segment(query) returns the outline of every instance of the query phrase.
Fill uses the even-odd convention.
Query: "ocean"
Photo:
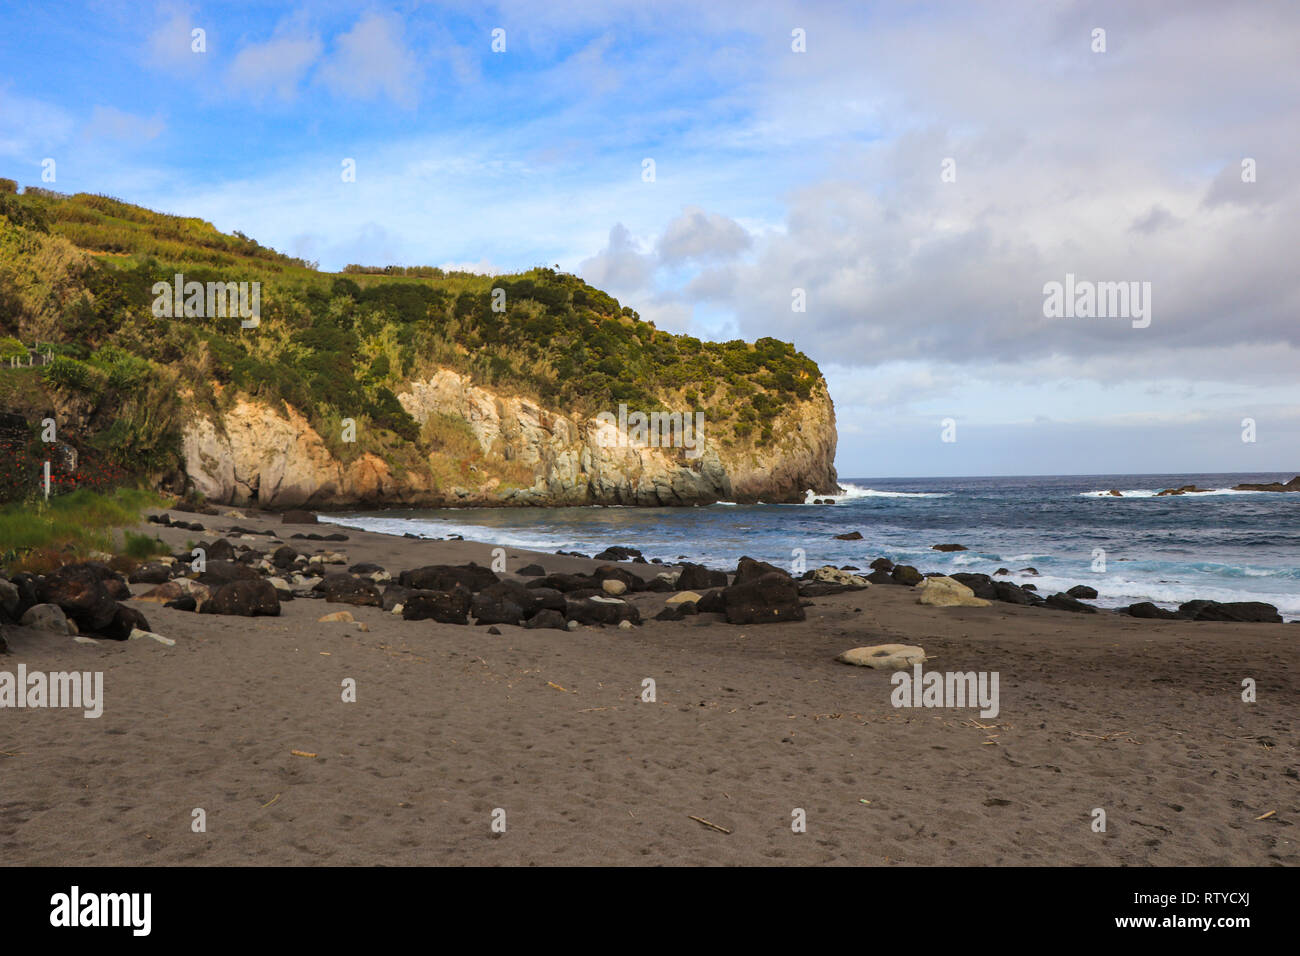
[[[743,554],[789,568],[801,548],[807,567],[853,565],[864,569],[879,556],[926,571],[990,573],[1005,566],[1015,583],[1033,583],[1044,596],[1083,583],[1098,590],[1097,605],[1110,608],[1147,600],[1170,609],[1187,600],[1262,601],[1276,605],[1286,620],[1300,620],[1300,493],[1238,492],[1226,490],[1237,484],[1288,481],[1291,473],[950,478],[859,478],[843,480],[834,504],[756,505],[719,504],[690,508],[584,507],[565,508],[400,510],[322,514],[321,519],[376,532],[441,537],[457,533],[468,540],[546,551],[578,551],[592,556],[610,545],[630,546],[667,563],[684,560],[731,570]],[[1156,498],[1158,490],[1190,484],[1216,491]],[[967,551],[944,553],[931,550],[932,544],[965,544]],[[863,540],[840,541],[833,535],[859,531]],[[1106,494],[1113,487],[1124,494],[1119,499]]]

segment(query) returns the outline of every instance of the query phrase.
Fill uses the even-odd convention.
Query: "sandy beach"
[[[996,603],[988,608],[919,606],[912,587],[877,586],[813,599],[805,621],[740,627],[708,613],[677,621],[653,621],[669,593],[628,594],[645,621],[633,630],[590,626],[570,631],[410,622],[382,609],[300,599],[285,602],[278,618],[202,615],[131,600],[173,647],[147,639],[92,644],[12,626],[0,669],[103,671],[104,715],[88,720],[77,710],[0,710],[0,846],[5,864],[544,865],[848,864],[853,865],[1295,865],[1300,790],[1294,721],[1300,699],[1298,626],[1141,620],[1109,613],[1086,615]],[[282,525],[277,515],[249,513],[237,518],[202,516],[207,534],[145,525],[177,549],[233,526],[269,530],[303,551],[335,549],[391,572],[436,563],[492,562],[491,544],[403,539],[326,526]],[[837,653],[883,642],[922,645],[928,670],[998,672],[1001,713],[986,720],[974,709],[900,709],[891,705],[891,673],[838,663]],[[508,572],[536,561],[549,572],[590,571],[602,562],[507,549]],[[341,531],[347,542],[291,541],[290,533]],[[250,535],[228,540],[269,552],[277,539]],[[648,578],[664,567],[623,562],[619,566]],[[355,623],[317,623],[322,614],[350,611]],[[1242,702],[1244,678],[1257,681],[1258,701]],[[355,680],[356,703],[342,701],[343,681]],[[207,832],[192,832],[195,808],[204,810]],[[655,681],[656,702],[641,700],[645,678]],[[1096,807],[1106,811],[1106,832],[1092,829]],[[806,833],[792,830],[796,808],[806,814]],[[492,831],[496,810],[504,810],[505,832]]]

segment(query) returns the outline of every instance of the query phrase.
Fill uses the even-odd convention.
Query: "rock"
[[[319,523],[316,515],[310,511],[300,510],[288,510],[282,513],[282,524],[315,524]]]
[[[0,577],[0,614],[11,620],[17,620],[19,616],[21,596],[17,585],[4,578]]]
[[[854,541],[863,539],[863,536],[860,532],[854,531],[847,533],[834,535],[834,538],[838,540],[843,540]]]
[[[1282,623],[1283,621],[1275,606],[1262,602],[1236,602],[1194,601],[1179,606],[1179,615],[1197,621],[1239,622],[1260,623]]]
[[[198,577],[199,582],[210,587],[214,587],[222,584],[240,580],[260,580],[261,576],[256,570],[245,565],[229,561],[220,560],[216,561],[208,561],[205,569]]]
[[[402,616],[404,620],[433,620],[440,623],[467,625],[473,597],[469,589],[456,582],[452,587],[444,591],[422,590],[412,590],[402,604]]]
[[[1117,497],[1123,497],[1122,493],[1118,490],[1114,489],[1111,489],[1106,493],[1110,496]]]
[[[886,670],[909,670],[916,664],[925,662],[925,652],[920,646],[897,644],[884,644],[854,648],[844,652],[836,657],[837,661],[848,664]]]
[[[353,623],[355,619],[351,612],[344,610],[324,615],[318,618],[318,623]]]
[[[1270,483],[1244,483],[1234,486],[1233,490],[1242,491],[1285,492],[1300,492],[1300,474],[1285,483],[1274,482]]]
[[[156,562],[151,562],[134,569],[127,578],[130,583],[161,584],[170,580],[171,576],[170,568],[163,564]]]
[[[634,625],[630,620],[625,619],[620,621],[618,625],[619,629],[624,630],[631,630]]]
[[[627,591],[634,592],[639,592],[647,590],[648,586],[644,579],[628,570],[610,565],[603,565],[596,568],[592,575],[597,583],[597,587],[601,586],[605,580],[616,579],[625,585]]]
[[[1093,600],[1098,597],[1098,592],[1093,587],[1082,585],[1077,585],[1070,588],[1066,593],[1068,596],[1080,599]]]
[[[547,608],[542,608],[531,617],[524,621],[523,626],[529,629],[548,629],[567,630],[567,624],[564,614],[559,611]]]
[[[1151,602],[1140,602],[1121,609],[1125,613],[1136,618],[1146,619],[1179,620],[1183,618],[1178,613],[1160,607]]]
[[[599,554],[595,555],[595,560],[606,561],[616,561],[633,560],[638,558],[642,558],[642,552],[636,549],[619,546],[611,546]]]
[[[954,580],[969,588],[976,597],[988,600],[997,600],[997,592],[990,577],[986,574],[959,572],[948,575]]]
[[[275,549],[271,556],[271,562],[276,568],[285,569],[289,569],[295,566],[299,553],[293,548],[287,545],[281,545]]]
[[[407,597],[412,593],[413,589],[393,584],[389,584],[384,590],[381,597],[381,605],[384,611],[393,611],[396,606],[403,604]]]
[[[994,582],[992,586],[996,600],[1024,606],[1033,604],[1034,600],[1030,593],[1019,587],[1009,582]]]
[[[36,605],[28,609],[22,616],[20,623],[24,626],[47,632],[66,636],[74,633],[70,630],[68,620],[62,609],[56,604],[45,603]]]
[[[492,635],[500,636],[502,633],[499,628],[495,626],[488,627],[487,634]]]
[[[263,579],[250,580],[235,580],[218,586],[207,601],[202,604],[200,612],[206,614],[248,616],[278,616],[280,612],[279,598],[273,586]]]
[[[893,583],[902,585],[913,586],[919,585],[925,578],[915,567],[907,565],[896,565],[892,572],[891,577]]]
[[[566,623],[566,630],[571,632],[579,630],[583,625],[577,620],[568,620]]]
[[[960,544],[953,543],[930,546],[932,550],[943,552],[950,552],[967,551],[968,548]]]
[[[607,594],[617,597],[627,592],[627,585],[620,580],[611,578],[602,581],[602,588]]]
[[[1086,604],[1064,593],[1057,593],[1045,599],[1045,606],[1055,609],[1081,613],[1097,613],[1097,608]]]
[[[678,590],[704,590],[717,587],[726,587],[728,583],[726,572],[710,569],[698,564],[687,563],[683,565],[680,572],[671,583]],[[658,576],[666,579],[666,575]]]
[[[865,578],[847,571],[827,565],[811,571],[811,579],[818,582],[840,585],[852,590],[859,590],[868,588],[871,584]]]
[[[113,619],[108,626],[99,630],[96,635],[111,640],[123,641],[128,639],[134,630],[151,631],[150,624],[139,610],[118,603],[116,612]]]
[[[536,577],[545,576],[546,572],[544,568],[539,564],[530,564],[520,569],[516,572],[519,576]]]
[[[702,597],[697,592],[688,590],[679,592],[666,599],[665,603],[668,607],[688,602],[698,604]]]
[[[1020,569],[1020,573],[1028,574],[1038,576],[1039,572],[1035,568],[1031,567],[1028,567]]]
[[[1174,495],[1173,496],[1191,493],[1202,493],[1213,489],[1206,489],[1200,488],[1193,484],[1189,484],[1175,488],[1165,489],[1157,492],[1157,497]]]
[[[328,603],[344,603],[356,606],[382,606],[382,599],[378,588],[372,581],[362,578],[358,578],[346,573],[333,573],[326,576],[311,589],[323,595]]]
[[[1020,586],[1023,590],[1032,592],[1037,591],[1037,586],[1031,583],[1021,584]]]
[[[235,558],[235,550],[232,544],[224,538],[222,538],[203,546],[206,553],[206,557],[209,562],[218,561],[233,561]]]
[[[629,620],[636,624],[640,624],[640,614],[636,607],[620,599],[595,596],[590,598],[577,600],[568,600],[566,610],[566,616],[569,621],[584,624],[600,624],[615,625],[624,620]]]
[[[476,624],[505,624],[518,625],[527,616],[538,609],[538,600],[530,589],[514,581],[501,581],[479,592],[472,600],[470,612]]]
[[[769,574],[777,574],[790,579],[790,574],[784,570],[768,563],[755,560],[746,556],[740,559],[732,582],[733,586],[748,583]]]
[[[695,605],[700,613],[714,613],[725,614],[726,606],[724,595],[724,589],[716,589],[705,593]]]
[[[154,588],[136,598],[135,600],[161,604],[166,604],[185,596],[193,596],[196,601],[206,600],[210,595],[210,589],[206,586],[187,578],[176,578]]]
[[[991,605],[989,600],[976,597],[971,589],[953,578],[945,576],[928,577],[918,586],[919,595],[917,603],[936,607],[985,607]]]
[[[192,595],[186,594],[165,603],[163,607],[188,612],[196,612],[200,602]]]
[[[994,576],[1003,576],[1011,574],[1010,570],[1004,567],[1001,567],[994,572]]]
[[[117,613],[117,603],[110,594],[99,566],[88,564],[65,565],[42,579],[37,590],[41,603],[57,604],[69,619],[74,621],[81,632],[97,632],[111,625]]]
[[[804,620],[806,616],[799,598],[799,589],[791,578],[783,573],[769,573],[731,586],[722,591],[725,613],[728,622],[732,624],[757,624]]]
[[[891,572],[894,568],[894,563],[887,558],[881,557],[872,561],[869,566],[873,571],[880,571]]]
[[[433,565],[400,572],[398,580],[399,585],[413,589],[443,591],[450,590],[455,584],[459,584],[473,592],[481,590],[497,583],[499,579],[497,575],[489,569],[472,562],[463,566],[445,565]]]

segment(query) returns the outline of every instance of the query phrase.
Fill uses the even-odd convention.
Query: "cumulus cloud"
[[[579,267],[579,273],[595,286],[609,290],[621,297],[644,291],[649,287],[655,267],[654,256],[641,251],[640,246],[623,224],[619,223],[610,229],[607,246],[594,256],[582,262]]]
[[[321,72],[322,80],[337,94],[359,99],[369,100],[385,97],[404,107],[414,106],[417,98],[416,91],[421,70],[419,62],[407,47],[404,40],[404,24],[398,17],[375,13],[362,18],[349,31],[336,37],[335,46]]]
[[[308,30],[302,23],[294,21],[281,24],[272,38],[263,42],[247,44],[239,50],[228,72],[228,83],[232,90],[248,94],[255,100],[270,98],[289,101],[295,98],[303,78],[321,56],[323,47],[319,35]]]
[[[747,249],[752,243],[749,233],[734,220],[719,214],[711,214],[696,205],[684,210],[681,215],[669,222],[657,244],[657,250],[662,261],[668,265],[690,260],[705,260],[730,258]]]
[[[106,140],[118,143],[129,144],[147,142],[156,138],[165,129],[166,123],[159,117],[144,118],[120,110],[110,106],[96,106],[82,131],[84,137],[91,140]]]

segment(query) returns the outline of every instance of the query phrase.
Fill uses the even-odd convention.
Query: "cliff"
[[[429,452],[424,461],[394,466],[379,454],[364,452],[345,463],[304,417],[290,406],[282,412],[261,401],[240,396],[223,415],[199,415],[183,429],[185,471],[196,490],[215,502],[276,508],[307,507],[472,506],[625,504],[630,505],[688,505],[724,501],[801,502],[807,490],[830,495],[837,490],[834,457],[836,442],[833,405],[825,391],[780,413],[772,424],[777,440],[768,448],[738,445],[711,436],[706,416],[695,456],[685,449],[620,445],[607,424],[592,416],[576,420],[525,399],[478,386],[451,369],[442,369],[396,393],[403,407],[421,426],[440,415],[466,422],[477,443],[481,465],[470,467],[459,484],[440,481],[440,451]],[[508,462],[531,475],[531,483],[506,481],[492,473]]]

